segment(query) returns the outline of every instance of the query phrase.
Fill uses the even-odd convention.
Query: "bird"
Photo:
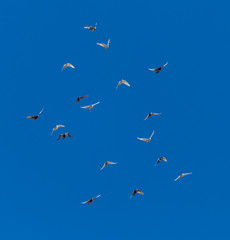
[[[93,32],[96,30],[97,24],[97,22],[94,27],[92,26],[87,26],[83,27],[86,29],[90,29],[92,33]]]
[[[155,166],[163,160],[163,161],[167,162],[167,159],[164,157],[162,157],[158,159],[155,165]]]
[[[149,113],[145,119],[143,120],[147,120],[149,117],[157,115],[161,115],[161,113],[151,113],[153,112]]]
[[[36,115],[34,116],[26,116],[26,118],[31,119],[33,119],[33,121],[37,119],[42,112],[43,112],[44,108]]]
[[[64,64],[61,71],[63,71],[63,69],[67,69],[65,68],[70,67],[74,69],[76,68],[70,63],[65,63],[67,64]]]
[[[155,131],[154,130],[149,138],[140,138],[138,137],[136,138],[142,141],[146,141],[144,142],[149,143],[150,142],[153,135]]]
[[[90,110],[96,105],[100,103],[100,101],[96,103],[88,106],[80,107],[82,108]]]
[[[63,125],[56,125],[53,129],[51,133],[51,135],[52,135],[54,131],[58,130],[58,128],[62,127],[66,127]]]
[[[118,82],[116,89],[122,84],[124,84],[128,86],[129,88],[130,86],[130,85],[127,81],[122,79],[122,80]]]
[[[78,102],[82,99],[88,96],[79,96],[76,100],[74,104]]]
[[[192,172],[188,173],[183,173],[180,175],[175,179],[173,180],[176,181],[179,179],[180,179],[185,176],[188,175],[192,174]]]
[[[108,43],[107,44],[101,43],[97,43],[97,45],[98,45],[105,48],[105,50],[109,47],[110,39],[108,39]]]
[[[167,62],[162,66],[157,68],[151,69],[149,68],[150,71],[156,71],[156,73],[158,73],[169,63]]]
[[[138,193],[142,195],[144,195],[144,194],[141,190],[137,189],[133,191],[131,197],[130,195],[130,199]]]
[[[101,196],[101,194],[97,196],[84,202],[81,203],[83,204],[88,203],[89,206],[95,199],[96,199]]]
[[[61,133],[57,139],[57,141],[61,138],[64,140],[67,136],[70,137],[72,136],[69,134],[69,132],[66,133],[62,134]]]
[[[107,166],[109,164],[118,164],[115,162],[106,161],[100,170],[101,170]]]

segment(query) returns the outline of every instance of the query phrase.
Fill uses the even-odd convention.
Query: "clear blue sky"
[[[226,1],[136,1],[59,1],[23,1],[10,0],[0,2],[1,55],[0,60],[1,85],[0,90],[1,113],[0,162],[0,234],[1,240],[100,239],[162,239],[230,239],[229,226],[230,202],[229,185],[229,70],[230,37],[229,26],[230,21],[229,12],[230,4]],[[149,68],[162,66],[167,60],[170,64],[158,74],[148,71]],[[139,141],[136,137],[148,137],[154,129],[156,133],[149,144]],[[146,194],[129,199],[131,192],[138,187]],[[34,122],[24,117],[39,113],[44,106],[44,113]],[[56,141],[59,134],[68,131],[72,134],[72,138]],[[116,84],[123,78],[130,83],[131,87],[122,86],[116,91]],[[88,206],[80,203],[99,194],[100,198]],[[101,101],[91,112],[79,107]],[[177,182],[172,182],[181,172],[194,172]],[[106,42],[111,39],[110,48],[106,51],[95,43]],[[52,128],[57,124],[66,124],[66,129],[60,129],[51,136]],[[82,27],[97,23],[99,28],[92,33]],[[155,161],[164,155],[169,161],[154,167]],[[113,161],[119,164],[99,170],[105,161]],[[71,62],[76,68],[60,71],[65,62]],[[161,116],[144,119],[149,112],[162,112]],[[73,105],[77,97],[83,95],[90,95],[77,104]]]

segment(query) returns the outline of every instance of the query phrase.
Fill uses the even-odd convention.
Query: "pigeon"
[[[153,69],[148,69],[151,71],[156,71],[156,73],[159,73],[168,63],[167,61],[163,66]]]
[[[72,136],[68,133],[70,132],[68,132],[64,134],[60,134],[58,138],[57,137],[57,141],[61,138],[64,140],[67,136],[70,137]]]
[[[133,191],[132,194],[130,198],[131,198],[137,194],[138,193],[142,195],[144,195],[144,193],[140,190],[137,189]]]
[[[90,110],[96,105],[100,103],[100,101],[96,103],[88,106],[80,107],[82,108]]]
[[[109,164],[118,164],[115,162],[106,161],[100,170],[101,170],[107,166]]]
[[[52,136],[53,132],[58,130],[58,128],[62,127],[66,127],[63,125],[56,125],[53,129],[51,133]]]
[[[188,175],[192,174],[192,172],[188,173],[183,173],[180,175],[175,179],[173,180],[176,181],[179,179],[180,179],[185,176]]]
[[[117,86],[116,89],[122,84],[124,84],[128,86],[129,88],[130,86],[130,85],[127,81],[122,79],[123,80],[119,81]]]
[[[101,43],[97,43],[97,45],[98,45],[105,48],[105,50],[109,47],[110,39],[108,39],[108,43],[107,44]]]
[[[82,99],[88,96],[79,96],[76,100],[74,104],[78,102]]]
[[[97,22],[94,27],[92,26],[87,26],[83,27],[86,29],[90,29],[92,33],[93,32],[96,30],[97,24]]]
[[[158,159],[155,165],[155,166],[163,160],[163,161],[167,162],[167,159],[164,157],[162,157]]]
[[[136,138],[142,141],[146,141],[144,142],[149,143],[150,142],[153,135],[155,131],[154,130],[149,138],[140,138],[138,137]]]
[[[88,203],[88,205],[89,205],[96,199],[101,196],[101,194],[91,199],[84,202],[81,203],[83,204]]]
[[[37,119],[42,112],[43,112],[44,108],[36,115],[34,116],[26,116],[26,118],[31,119],[33,119],[33,121]]]
[[[149,113],[145,119],[143,120],[147,120],[149,117],[157,115],[161,115],[161,113]]]
[[[70,67],[74,69],[76,68],[70,63],[65,63],[67,64],[64,64],[61,71],[63,71],[63,69],[67,69],[65,68]]]

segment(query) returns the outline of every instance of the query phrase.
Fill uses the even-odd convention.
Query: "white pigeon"
[[[100,170],[101,170],[107,166],[109,164],[118,164],[115,162],[106,161]]]
[[[66,67],[70,67],[74,69],[76,68],[70,63],[65,63],[67,64],[64,64],[61,71],[64,69],[68,68]]]
[[[192,172],[188,173],[183,173],[180,175],[175,179],[173,180],[176,181],[179,179],[180,179],[185,176],[188,175],[192,174]]]
[[[51,133],[51,135],[52,135],[54,131],[58,130],[58,128],[62,127],[66,127],[63,125],[56,125],[53,129]]]
[[[138,137],[136,138],[142,141],[146,141],[144,142],[149,143],[150,142],[153,135],[155,131],[154,130],[149,138],[140,138]]]
[[[90,110],[96,105],[100,103],[100,101],[96,103],[88,106],[80,107],[82,108]]]
[[[110,39],[108,39],[108,43],[107,44],[101,43],[97,43],[97,45],[98,45],[105,48],[105,50],[109,47]]]
[[[116,89],[122,84],[124,84],[129,87],[130,87],[130,85],[127,81],[122,79],[123,80],[119,81],[117,86]]]

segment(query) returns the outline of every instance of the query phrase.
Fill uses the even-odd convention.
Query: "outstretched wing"
[[[32,116],[26,116],[26,118],[30,119],[34,119],[36,117]]]
[[[181,178],[181,175],[180,175],[175,179],[172,181],[176,181]]]
[[[100,101],[94,104],[91,105],[94,106],[100,103]]]
[[[100,193],[99,195],[93,198],[92,197],[92,201],[93,201],[102,195]]]
[[[117,164],[117,162],[113,162],[107,161],[107,164]]]
[[[126,80],[122,80],[122,83],[129,87],[130,87],[130,85]]]
[[[144,195],[144,194],[141,190],[137,190],[137,194],[138,193],[142,195]]]
[[[39,112],[38,116],[39,115],[43,112],[44,108],[41,108],[43,109]]]
[[[97,45],[98,45],[105,48],[107,46],[105,44],[101,43],[97,43]]]
[[[89,106],[84,106],[80,108],[86,109],[88,109],[92,106],[90,104]]]
[[[87,203],[92,199],[88,200],[84,202],[82,202],[82,204],[86,204]]]
[[[153,131],[150,137],[150,139],[151,139],[155,132],[156,131]]]
[[[149,139],[144,138],[140,138],[138,137],[136,138],[142,141],[147,141]]]
[[[108,162],[105,162],[100,170],[104,169],[106,167],[107,163]]]
[[[168,65],[168,60],[162,67],[162,68]]]
[[[66,67],[70,67],[74,69],[76,68],[70,63],[65,64],[68,66]]]

